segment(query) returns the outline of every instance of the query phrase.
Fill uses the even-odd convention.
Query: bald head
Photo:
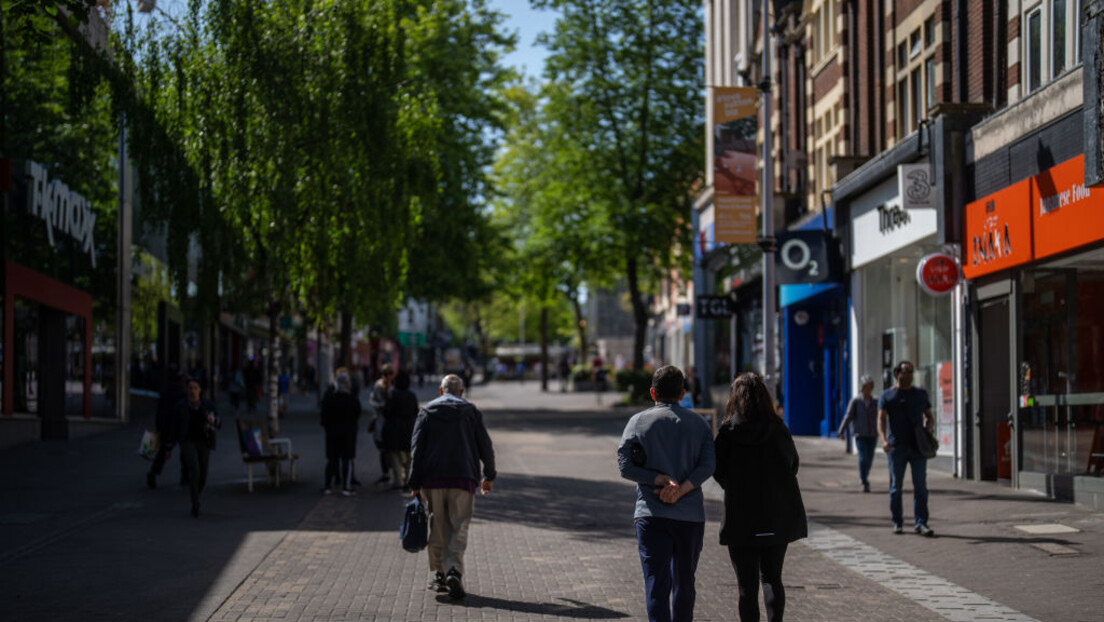
[[[443,395],[446,393],[459,397],[463,395],[464,389],[463,380],[458,376],[454,374],[448,374],[442,378],[440,386],[440,394]]]

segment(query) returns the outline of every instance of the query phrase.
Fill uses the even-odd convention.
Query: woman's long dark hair
[[[729,398],[724,411],[724,421],[734,420],[735,426],[750,422],[760,422],[776,415],[770,393],[761,377],[757,374],[752,372],[745,372],[737,376],[731,384]]]

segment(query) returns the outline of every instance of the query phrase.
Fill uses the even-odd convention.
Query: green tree
[[[701,101],[703,66],[701,4],[692,0],[532,0],[535,7],[559,10],[555,31],[543,39],[550,51],[544,75],[554,86],[548,90],[547,117],[560,127],[580,157],[598,174],[572,181],[587,185],[589,197],[607,213],[609,228],[617,236],[609,246],[607,258],[624,276],[629,291],[635,324],[633,366],[641,369],[649,310],[644,294],[661,271],[685,262],[679,247],[688,247],[690,232],[689,206],[692,190],[702,175],[702,112]]]

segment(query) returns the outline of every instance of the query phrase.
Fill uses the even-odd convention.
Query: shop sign
[[[1084,184],[1084,156],[1079,156],[1053,167],[1032,178],[1032,204],[1031,215],[1034,225],[1034,255],[1036,259],[1054,255],[1104,238],[1104,189],[1089,189]]]
[[[898,175],[899,193],[902,203],[901,208],[907,214],[909,210],[924,209],[935,209],[937,196],[934,178],[932,176],[932,166],[928,163],[898,165]]]
[[[954,258],[944,253],[933,253],[922,258],[917,267],[917,280],[923,290],[933,295],[945,295],[951,292],[959,281],[959,267]]]
[[[970,279],[1032,261],[1031,228],[1031,215],[1025,207],[1031,203],[1032,191],[1032,180],[1024,180],[974,202],[967,204],[965,210],[965,225],[964,262],[962,270],[966,278]]]
[[[44,222],[50,246],[55,246],[54,231],[70,237],[80,245],[81,251],[89,255],[92,267],[96,268],[96,259],[93,235],[96,216],[89,201],[79,194],[70,190],[67,185],[57,179],[49,180],[44,166],[28,160],[25,167],[25,172],[29,185],[27,193],[27,211]]]
[[[700,295],[696,297],[697,319],[720,319],[732,317],[736,311],[736,305],[730,296],[719,296]]]
[[[889,178],[853,202],[851,208],[851,234],[852,244],[851,267],[859,268],[937,233],[938,229],[937,211],[933,208],[906,209],[903,205],[898,178]]]
[[[834,282],[840,280],[841,264],[840,253],[837,241],[828,232],[816,230],[810,231],[790,231],[780,232],[776,235],[775,272],[775,284],[789,284]]]

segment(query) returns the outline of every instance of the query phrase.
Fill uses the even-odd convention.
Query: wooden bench
[[[266,475],[270,482],[274,475],[276,488],[281,485],[281,466],[284,461],[288,462],[292,482],[296,480],[296,463],[300,454],[292,452],[290,438],[269,438],[265,422],[255,420],[237,419],[238,440],[243,463],[246,467],[249,493],[253,491],[253,465],[263,463],[266,467]],[[278,445],[283,451],[277,450]]]

